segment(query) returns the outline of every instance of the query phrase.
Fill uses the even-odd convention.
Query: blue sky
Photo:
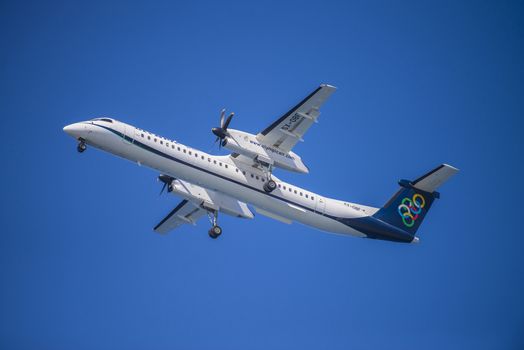
[[[524,347],[524,272],[522,216],[524,54],[523,4],[508,1],[474,2],[441,1],[261,2],[5,2],[0,3],[0,94],[2,182],[0,253],[0,347],[7,349],[435,349],[519,349]],[[441,189],[442,194],[419,230],[421,244],[415,246],[329,235],[298,224],[288,226],[258,215],[253,222],[221,217],[224,234],[215,242],[207,236],[208,223],[204,221],[161,238],[151,228],[178,203],[176,197],[158,196],[157,173],[93,149],[78,155],[73,140],[61,131],[64,125],[98,116],[111,116],[209,152],[221,107],[237,112],[231,127],[257,133],[324,81],[340,88],[323,108],[321,119],[296,149],[311,169],[310,175],[277,172],[281,178],[325,195],[379,207],[396,191],[398,178],[415,178],[445,161],[462,171]]]

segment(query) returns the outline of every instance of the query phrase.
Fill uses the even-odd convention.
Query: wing
[[[157,225],[154,227],[154,231],[161,234],[166,234],[170,231],[182,225],[187,223],[191,224],[195,224],[197,220],[201,217],[206,214],[206,210],[205,210],[188,200],[184,199]]]
[[[298,141],[303,141],[302,137],[316,120],[320,114],[319,110],[322,105],[337,88],[326,84],[322,84],[314,91],[302,101],[256,136],[258,141],[269,146],[275,147],[287,153],[295,146]]]
[[[210,212],[218,211],[235,217],[251,219],[255,218],[253,214],[245,203],[225,194],[212,190],[208,189],[192,183],[178,179],[174,179],[170,184],[170,192],[184,198],[154,229],[155,232],[165,234],[183,224],[194,224],[203,216]]]

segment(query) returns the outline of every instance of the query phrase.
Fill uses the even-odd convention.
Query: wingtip
[[[443,166],[450,169],[451,170],[455,172],[459,172],[461,170],[457,168],[448,164],[445,163],[441,165]]]
[[[320,84],[321,87],[325,87],[335,89],[336,89],[338,88],[334,86],[329,84],[324,83]]]

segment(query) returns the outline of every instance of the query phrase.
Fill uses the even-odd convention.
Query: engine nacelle
[[[295,153],[291,151],[286,153],[278,149],[261,143],[257,140],[255,135],[244,132],[238,130],[228,129],[228,136],[222,141],[222,145],[233,152],[240,154],[252,159],[254,162],[267,163],[272,166],[281,168],[287,170],[302,173],[309,173],[309,169],[305,165],[299,156]]]

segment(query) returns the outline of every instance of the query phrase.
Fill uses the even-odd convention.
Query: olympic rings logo
[[[417,193],[413,195],[412,199],[404,198],[401,203],[398,207],[398,212],[401,217],[403,222],[406,227],[412,227],[414,224],[425,205],[425,200],[423,196]]]

